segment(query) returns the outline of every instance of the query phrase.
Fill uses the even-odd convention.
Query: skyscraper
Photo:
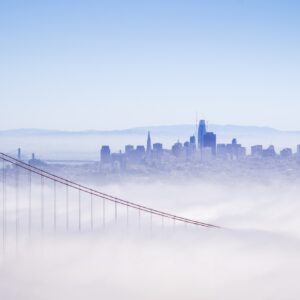
[[[148,131],[147,144],[147,150],[146,148],[147,154],[150,154],[152,149],[151,139],[150,132],[151,131]]]
[[[194,135],[190,137],[190,144],[196,145],[196,139]]]
[[[103,147],[102,145],[101,152],[101,162],[103,163],[107,163],[111,162],[111,154],[110,147],[108,145],[104,145]]]
[[[203,147],[206,148],[210,148],[211,150],[212,155],[215,156],[216,154],[216,134],[215,134],[212,132],[208,132],[204,134],[203,141]]]
[[[201,149],[203,148],[204,142],[204,136],[206,132],[206,129],[205,120],[200,120],[198,130],[198,148]]]
[[[261,157],[263,153],[263,146],[261,145],[253,145],[251,148],[251,156],[257,157]]]

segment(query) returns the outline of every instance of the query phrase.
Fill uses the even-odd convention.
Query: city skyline
[[[121,149],[116,153],[112,153],[109,145],[102,145],[100,153],[100,162],[106,164],[114,163],[116,161],[125,167],[125,160],[130,160],[136,163],[143,163],[154,160],[159,161],[163,159],[164,153],[170,152],[174,157],[190,160],[210,160],[217,157],[223,159],[244,159],[248,156],[251,156],[255,158],[276,158],[278,155],[283,158],[290,158],[295,154],[298,158],[300,155],[300,144],[295,145],[296,149],[296,153],[293,153],[293,149],[289,147],[283,147],[277,154],[274,144],[264,148],[264,146],[259,144],[250,145],[250,153],[246,153],[248,148],[238,142],[236,137],[232,136],[231,143],[221,143],[217,140],[217,136],[214,132],[209,131],[205,120],[200,120],[197,127],[197,130],[188,137],[182,142],[178,139],[172,146],[170,149],[164,147],[163,140],[152,144],[151,139],[151,132],[148,130],[146,143],[135,146],[131,144],[127,144],[124,146],[125,152]]]

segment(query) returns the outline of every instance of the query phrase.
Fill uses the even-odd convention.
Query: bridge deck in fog
[[[167,220],[171,220],[174,225],[185,225],[189,224],[206,228],[219,228],[218,226],[183,217],[135,203],[104,193],[67,179],[61,177],[14,158],[1,152],[0,157],[2,161],[2,211],[1,218],[3,242],[3,247],[5,250],[6,236],[12,232],[17,240],[20,232],[26,227],[29,234],[38,227],[40,231],[46,232],[50,225],[55,232],[59,228],[64,227],[66,231],[75,230],[80,232],[88,227],[92,231],[96,225],[97,221],[95,216],[99,213],[99,201],[94,201],[101,198],[101,221],[103,228],[109,222],[113,222],[117,223],[118,218],[122,218],[126,220],[127,226],[129,222],[129,209],[137,212],[135,217],[131,212],[130,217],[138,218],[137,226],[140,226],[141,220],[141,213],[150,215],[151,227],[154,218],[159,218],[162,224]],[[125,215],[120,213],[121,207],[125,210]]]

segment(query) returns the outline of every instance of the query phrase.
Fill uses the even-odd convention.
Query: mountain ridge
[[[178,124],[176,125],[167,125],[147,126],[135,127],[123,129],[111,130],[76,130],[76,131],[48,129],[32,128],[20,128],[4,130],[0,130],[0,135],[22,135],[20,136],[29,135],[27,136],[34,135],[106,135],[141,134],[145,134],[148,130],[156,134],[164,134],[185,133],[190,132],[191,136],[196,130],[196,126],[191,124]],[[294,130],[283,130],[277,129],[267,126],[245,126],[229,124],[224,125],[212,124],[207,125],[208,131],[220,132],[224,133],[228,132],[234,133],[279,134],[300,134],[300,131]]]

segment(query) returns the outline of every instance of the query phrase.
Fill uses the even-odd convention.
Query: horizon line
[[[4,129],[0,129],[0,132],[4,132],[23,131],[21,130],[28,131],[41,131],[73,133],[101,132],[113,132],[124,131],[144,129],[147,130],[147,129],[156,128],[184,126],[195,126],[195,124],[189,123],[176,123],[178,124],[150,125],[147,126],[145,125],[130,127],[110,129],[73,129],[75,130],[69,129],[56,129],[32,127],[23,127]],[[239,125],[230,123],[224,124],[211,123],[207,123],[208,126],[229,127],[235,127],[259,129],[264,129],[273,130],[281,132],[300,132],[300,129],[281,129],[274,127],[266,125]]]

